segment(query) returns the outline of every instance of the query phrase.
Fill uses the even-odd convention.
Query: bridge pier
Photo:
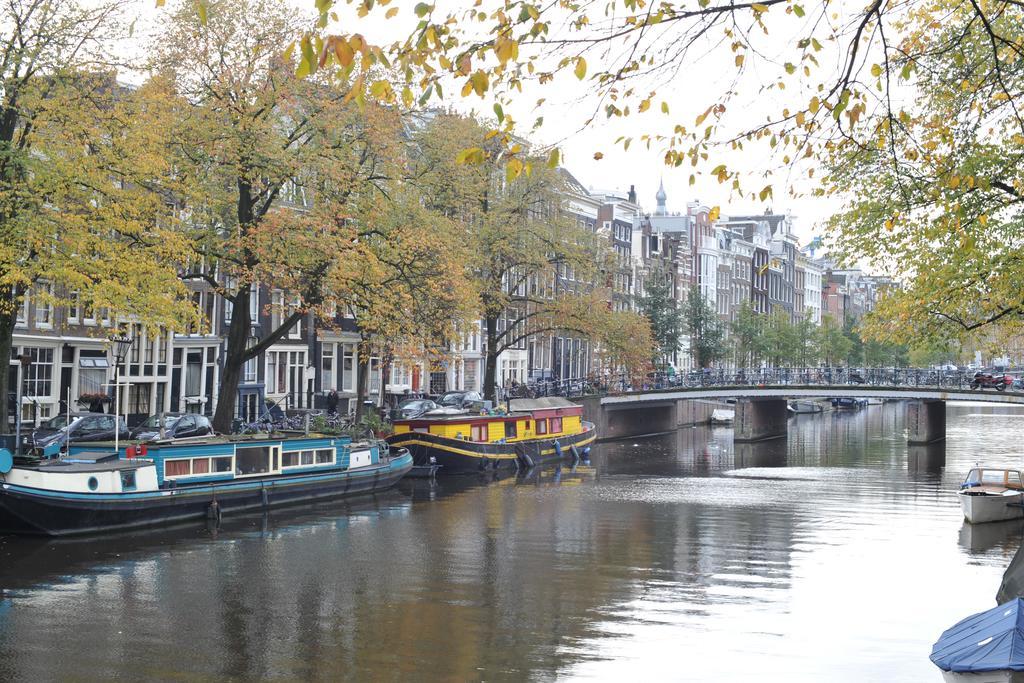
[[[734,442],[750,442],[783,437],[787,435],[788,429],[788,415],[787,402],[785,398],[768,398],[760,399],[742,398],[737,400],[734,421]]]
[[[946,435],[946,406],[944,400],[922,399],[906,401],[906,423],[908,427],[908,444],[925,444],[944,439]]]

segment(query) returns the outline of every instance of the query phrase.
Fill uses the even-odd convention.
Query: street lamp
[[[120,384],[119,377],[121,365],[127,355],[130,348],[134,341],[132,338],[122,333],[108,336],[108,341],[111,345],[111,349],[115,357],[115,368],[114,383],[115,395],[114,399],[115,407],[115,451],[119,450],[119,437],[120,433],[119,414],[119,396]]]
[[[16,394],[16,431],[15,454],[20,455],[22,451],[22,442],[21,438],[22,424],[22,406],[23,388],[25,385],[28,369],[33,359],[28,354],[24,354],[17,357],[20,363],[22,370],[18,384]]]

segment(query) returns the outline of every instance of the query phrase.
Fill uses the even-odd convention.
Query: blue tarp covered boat
[[[947,680],[982,681],[1004,681],[1017,680],[1020,675],[1013,672],[1024,672],[1024,599],[1017,598],[1011,601],[989,610],[966,618],[944,632],[933,647],[930,660],[947,674]]]

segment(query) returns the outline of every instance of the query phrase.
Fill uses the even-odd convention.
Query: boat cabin
[[[961,487],[966,488],[983,486],[1004,488],[1024,491],[1024,480],[1019,470],[991,468],[979,468],[970,469]]]
[[[68,454],[59,458],[43,459],[31,466],[20,466],[6,475],[6,482],[37,488],[75,493],[119,493],[142,492],[265,477],[274,478],[341,470],[352,470],[381,463],[381,446],[376,443],[353,443],[350,437],[320,436],[291,439],[260,438],[216,437],[199,441],[138,444],[124,442],[116,451],[112,443],[71,444]]]
[[[501,414],[472,414],[467,411],[463,414],[427,414],[418,418],[395,420],[393,424],[395,434],[420,433],[479,443],[509,443],[539,439],[552,439],[579,434],[583,431],[582,416],[582,407],[565,399],[557,398],[519,399],[510,402],[510,412]]]

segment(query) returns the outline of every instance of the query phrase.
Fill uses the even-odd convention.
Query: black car
[[[427,399],[407,399],[392,410],[392,419],[407,419],[419,417],[430,411],[438,408],[438,406],[434,401]]]
[[[472,391],[452,391],[444,394],[438,399],[437,403],[440,407],[457,408],[462,409],[475,402],[482,402],[483,398],[478,392]]]
[[[163,439],[178,439],[216,434],[212,425],[207,417],[195,414],[163,413],[164,433]],[[149,441],[161,438],[160,431],[160,416],[154,414],[132,430],[130,438],[141,441]]]
[[[101,413],[71,413],[70,416],[62,414],[50,419],[34,430],[29,438],[29,446],[33,448],[43,448],[58,443],[63,445],[69,442],[106,441],[115,439],[115,424],[118,425],[119,438],[126,439],[130,436],[124,416],[117,416]]]

